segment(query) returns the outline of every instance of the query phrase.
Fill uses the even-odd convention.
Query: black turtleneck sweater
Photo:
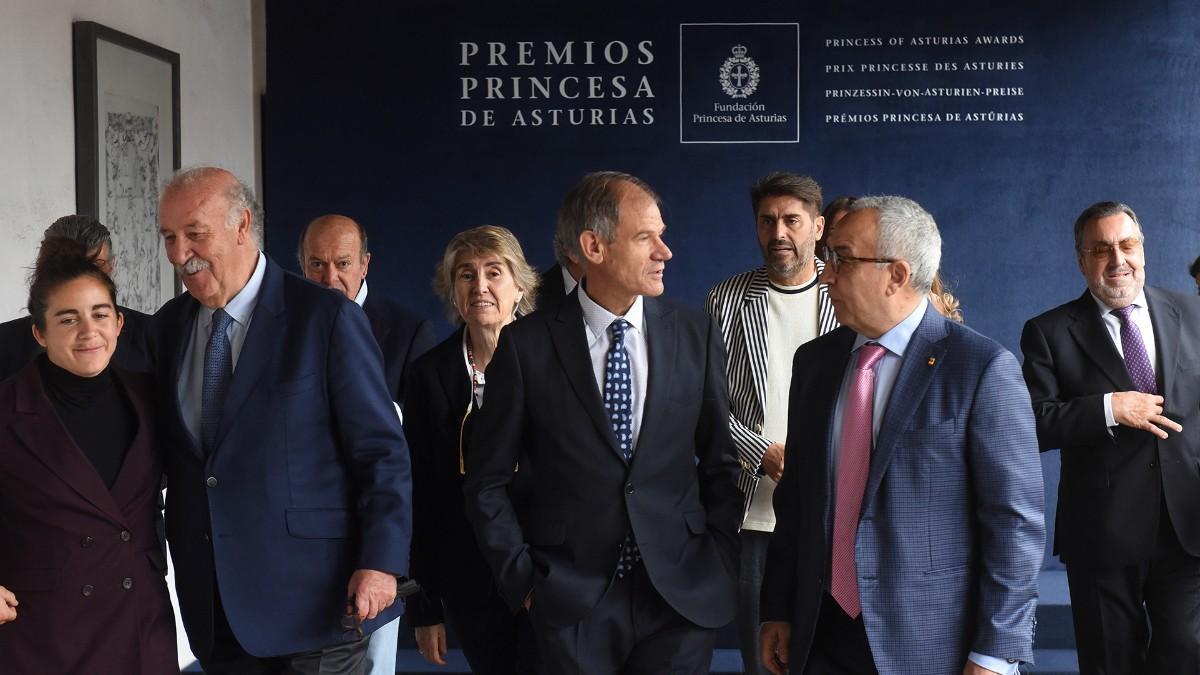
[[[118,475],[126,453],[133,441],[137,430],[137,417],[123,390],[113,379],[110,366],[94,377],[80,377],[50,362],[46,354],[38,357],[38,365],[47,395],[70,436],[92,462],[103,481],[111,489]]]

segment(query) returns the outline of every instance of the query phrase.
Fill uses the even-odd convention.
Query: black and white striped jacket
[[[743,514],[744,518],[759,480],[759,472],[764,451],[773,441],[762,436],[763,429],[767,355],[767,295],[769,282],[765,267],[760,268],[730,277],[714,286],[707,296],[706,309],[720,327],[726,344],[730,407],[730,429],[742,469],[738,483],[745,496]],[[822,335],[838,327],[826,285],[818,284],[818,333]],[[817,275],[823,271],[825,263],[815,258]]]

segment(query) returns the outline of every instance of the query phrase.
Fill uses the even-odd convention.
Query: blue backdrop
[[[264,185],[268,253],[294,269],[298,232],[312,217],[333,211],[351,215],[367,227],[372,245],[371,292],[386,294],[432,318],[442,311],[429,286],[433,267],[451,234],[476,224],[501,224],[515,231],[537,267],[552,265],[551,234],[560,197],[584,172],[623,169],[647,180],[664,197],[668,243],[676,254],[667,269],[667,294],[697,305],[714,282],[760,263],[746,189],[757,176],[779,169],[812,174],[828,196],[894,193],[917,199],[934,215],[944,235],[943,272],[963,301],[967,323],[1016,351],[1023,320],[1078,295],[1084,287],[1072,253],[1071,222],[1086,205],[1104,198],[1125,201],[1140,213],[1147,236],[1147,276],[1152,284],[1193,292],[1185,267],[1200,251],[1196,184],[1200,167],[1200,5],[1190,2],[961,3],[827,2],[567,2],[341,3],[272,0],[267,5],[267,89],[264,101]],[[725,120],[740,113],[762,120]]]

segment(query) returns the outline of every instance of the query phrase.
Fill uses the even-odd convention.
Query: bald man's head
[[[352,300],[356,298],[366,277],[371,256],[368,250],[365,230],[355,221],[345,216],[334,214],[319,217],[308,224],[301,236],[298,249],[298,259],[304,275],[309,279],[343,292]]]

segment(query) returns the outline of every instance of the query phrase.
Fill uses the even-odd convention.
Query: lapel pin
[[[937,360],[938,359],[934,356],[930,356],[927,362],[927,366],[934,366]]]

